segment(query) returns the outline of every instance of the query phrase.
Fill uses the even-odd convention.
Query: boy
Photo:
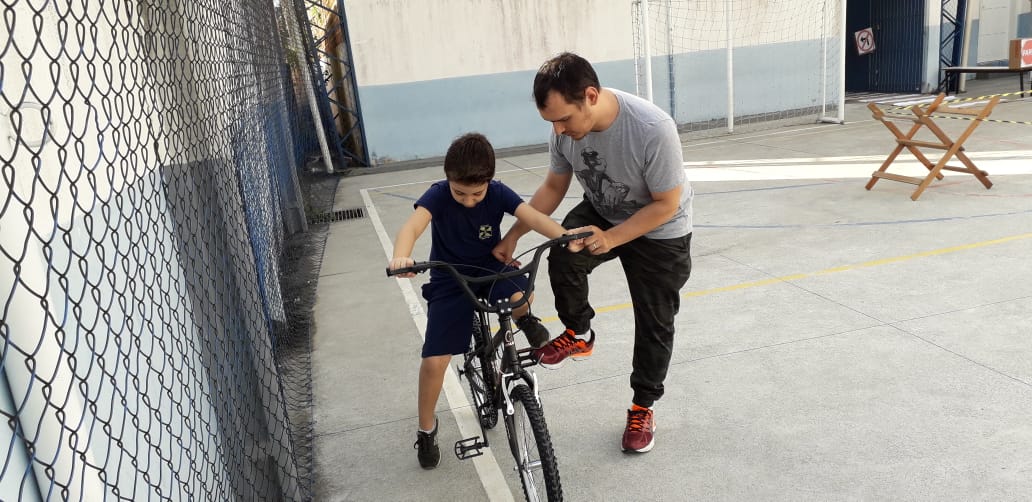
[[[484,275],[487,268],[491,271],[512,270],[510,266],[495,259],[491,251],[501,238],[500,224],[505,212],[511,214],[530,228],[550,238],[561,237],[566,231],[562,226],[524,202],[513,190],[493,178],[495,173],[494,149],[485,137],[474,132],[457,138],[449,147],[443,164],[447,180],[434,183],[414,204],[415,211],[398,233],[389,266],[391,270],[411,266],[414,262],[411,255],[415,243],[431,221],[432,239],[430,259],[470,266],[459,268],[462,273],[473,276]],[[434,411],[452,355],[465,353],[470,345],[473,308],[452,277],[442,270],[433,269],[430,274],[430,281],[422,287],[428,307],[426,332],[419,375],[418,394],[419,429],[414,447],[421,466],[425,469],[435,468],[441,459],[436,439],[437,423]],[[538,349],[549,341],[549,333],[529,311],[529,302],[511,313],[518,328],[525,333],[531,345]],[[506,297],[515,302],[522,297],[526,282],[523,276],[485,286],[481,293],[488,294],[491,301]],[[580,242],[573,242],[567,247],[574,252],[581,250]],[[397,277],[413,277],[412,272]]]

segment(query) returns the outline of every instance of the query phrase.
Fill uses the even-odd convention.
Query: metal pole
[[[839,36],[843,37],[840,45],[839,78],[838,112],[837,117],[840,124],[845,124],[845,98],[846,64],[846,45],[847,7],[847,0],[841,0],[841,6],[839,32]]]
[[[827,26],[827,0],[824,0],[822,8],[822,25],[821,36],[822,44],[821,57],[820,96],[821,110],[819,119],[823,122],[826,111],[827,93],[827,68],[828,64],[827,57],[827,47],[828,33],[825,31]]]
[[[846,0],[841,0],[840,5],[840,22],[837,36],[843,37],[840,49],[840,58],[838,63],[839,77],[837,92],[837,115],[833,118],[823,116],[825,106],[823,97],[826,90],[826,81],[822,86],[822,112],[820,122],[825,123],[833,123],[844,124],[845,83],[846,37],[845,33],[846,19]],[[825,34],[825,63],[822,69],[822,83],[826,78],[827,71],[826,46],[827,34]]]
[[[641,0],[640,5],[641,24],[643,33],[644,73],[645,97],[648,101],[653,102],[652,79],[652,71],[651,54],[649,21],[648,0]]]
[[[963,9],[964,15],[963,24],[964,22],[962,45],[962,49],[960,55],[960,66],[968,66],[972,22],[971,20],[972,16],[967,15],[969,4],[969,0],[958,0],[958,13]],[[963,74],[957,74],[955,78],[957,79],[957,93],[966,92],[966,80]],[[958,43],[955,39],[954,44]]]
[[[339,0],[338,5],[338,17],[343,39],[343,45],[347,55],[348,75],[343,76],[350,83],[354,120],[352,132],[357,130],[359,134],[359,142],[361,149],[360,155],[366,166],[372,166],[372,159],[368,149],[365,127],[361,106],[360,93],[358,89],[354,60],[350,37],[350,32],[345,9],[344,0]]]
[[[727,47],[726,55],[727,85],[727,133],[733,133],[734,125],[734,89],[733,66],[733,41],[732,22],[731,18],[732,12],[732,0],[725,0],[726,41]]]
[[[667,52],[668,76],[669,104],[670,114],[676,123],[675,112],[675,77],[673,39],[673,31],[671,11],[671,4],[670,0],[665,0],[665,7],[667,29],[666,31],[667,39]]]
[[[303,27],[297,15],[290,16],[288,9],[284,8],[283,15],[288,18],[286,24],[292,41],[300,42],[295,47],[301,46],[301,73],[311,113],[313,117],[314,126],[322,154],[325,172],[332,174],[334,170],[323,125],[315,95],[309,66],[306,55],[305,45],[300,37],[304,36]],[[292,17],[294,22],[289,22]],[[312,58],[317,56],[313,53]]]

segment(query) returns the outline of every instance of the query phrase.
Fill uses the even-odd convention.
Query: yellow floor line
[[[799,280],[807,278],[907,261],[919,258],[942,255],[1026,239],[1032,238],[1032,233],[1026,233],[985,241],[943,248],[912,254],[869,261],[855,264],[829,268],[815,272],[795,274],[697,291],[690,291],[682,294],[683,299],[764,286],[779,283]],[[632,304],[630,302],[594,308],[597,313],[602,313],[616,311],[631,308]],[[542,322],[549,322],[558,321],[557,315],[546,318],[542,318]]]

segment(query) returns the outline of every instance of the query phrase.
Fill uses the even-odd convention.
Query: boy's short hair
[[[466,184],[475,185],[491,181],[495,174],[495,154],[492,146],[484,135],[477,133],[468,133],[454,140],[447,151],[444,161],[444,169],[447,180]]]
[[[544,109],[550,91],[556,91],[567,101],[571,103],[579,103],[583,101],[585,96],[584,90],[589,87],[601,88],[596,72],[588,61],[578,55],[568,52],[564,52],[546,61],[539,69],[534,80],[533,91],[536,104],[539,109]]]

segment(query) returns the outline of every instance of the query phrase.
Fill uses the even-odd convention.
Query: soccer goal
[[[633,31],[637,93],[668,111],[684,132],[723,128],[733,133],[736,125],[817,122],[843,123],[845,64],[845,0],[634,0]]]

